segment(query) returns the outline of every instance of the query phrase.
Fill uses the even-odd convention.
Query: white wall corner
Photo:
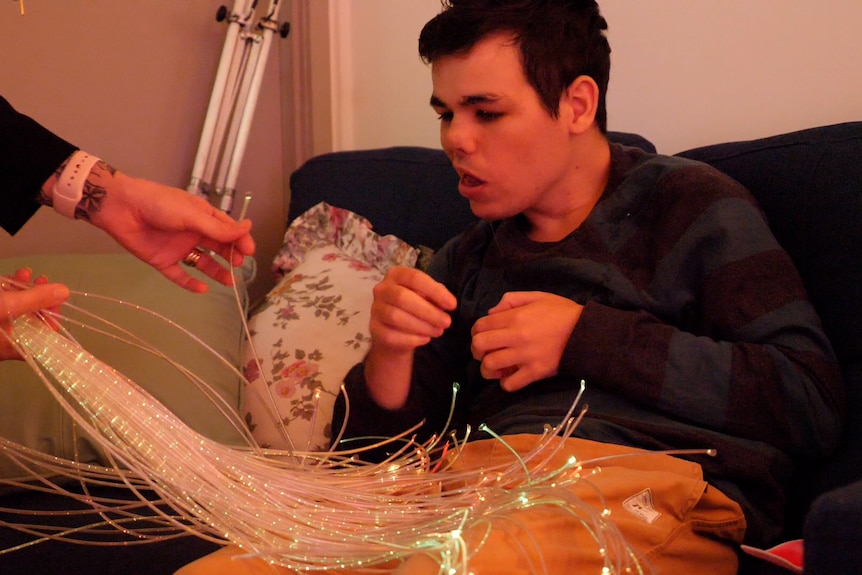
[[[352,0],[329,0],[330,50],[331,58],[330,67],[332,126],[332,141],[333,151],[349,150],[354,148],[355,140],[354,71],[352,36],[352,21],[351,8]]]

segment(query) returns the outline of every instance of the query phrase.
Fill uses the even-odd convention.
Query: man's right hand
[[[452,321],[448,313],[453,311],[457,304],[456,298],[441,284],[423,272],[413,268],[403,267],[394,267],[389,269],[383,280],[374,287],[373,294],[374,298],[371,310],[370,333],[374,343],[396,352],[411,350],[426,344],[434,337],[439,337]]]
[[[370,323],[371,347],[365,363],[366,382],[375,401],[383,407],[390,409],[402,407],[407,399],[412,374],[413,354],[415,349],[428,343],[432,338],[440,336],[451,324],[450,312],[457,307],[457,299],[446,287],[423,272],[413,268],[403,267],[392,267],[374,289]]]

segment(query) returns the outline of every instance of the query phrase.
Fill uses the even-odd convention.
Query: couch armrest
[[[809,575],[822,575],[842,573],[857,573],[862,565],[862,503],[862,481],[854,483],[825,493],[814,501],[806,518],[804,526],[804,574]]]

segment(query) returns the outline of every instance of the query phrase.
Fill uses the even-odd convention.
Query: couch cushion
[[[66,283],[72,290],[120,299],[163,315],[195,334],[234,366],[238,366],[242,341],[241,311],[237,307],[233,290],[205,278],[210,288],[207,294],[194,294],[176,286],[151,267],[128,254],[100,255],[45,255],[0,259],[0,273],[8,274],[28,265],[36,275],[45,274],[50,280]],[[23,361],[0,362],[0,380],[3,386],[3,400],[0,404],[0,436],[51,455],[71,459],[77,456],[83,461],[104,463],[92,442],[76,433],[71,419],[49,393],[42,382]],[[68,328],[88,351],[137,382],[199,433],[224,443],[242,443],[241,435],[181,372],[170,365],[133,346],[68,324]],[[156,347],[203,379],[239,413],[241,405],[241,380],[237,375],[215,361],[199,344],[161,321],[134,309],[75,294],[69,300],[130,331]],[[19,477],[21,470],[3,455],[0,459],[0,479]],[[245,306],[246,294],[244,285],[239,285],[240,302]]]
[[[862,560],[862,549],[859,544],[862,539],[862,482],[855,483],[832,491],[818,498],[812,506],[811,512],[805,521],[804,536],[805,575],[824,575],[858,573]]]

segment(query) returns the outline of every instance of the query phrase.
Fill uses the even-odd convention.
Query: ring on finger
[[[195,247],[183,258],[182,263],[190,267],[194,268],[198,265],[203,254],[205,253],[204,250],[198,247]]]

